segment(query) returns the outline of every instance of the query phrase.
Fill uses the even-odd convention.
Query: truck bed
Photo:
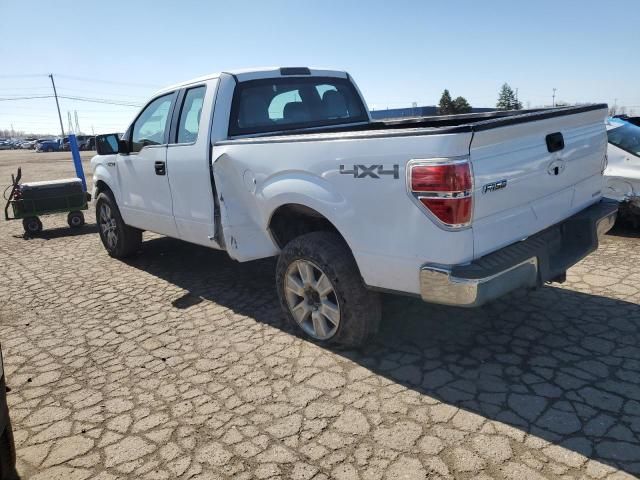
[[[370,136],[401,135],[420,135],[474,132],[523,123],[580,113],[607,108],[607,104],[590,104],[578,106],[504,111],[486,112],[471,114],[417,117],[374,121],[367,123],[329,127],[325,127],[259,134],[234,138],[218,143],[223,144],[227,142],[258,141],[268,138],[273,141],[292,141],[290,137],[294,136],[301,137],[299,141],[308,139],[317,140],[326,133],[327,139],[336,138],[360,138]],[[395,130],[399,132],[389,132]]]

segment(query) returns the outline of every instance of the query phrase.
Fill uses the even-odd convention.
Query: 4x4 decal
[[[399,165],[395,164],[392,169],[387,169],[385,170],[383,165],[353,165],[353,168],[349,170],[345,169],[345,165],[340,165],[340,174],[348,174],[353,175],[354,178],[363,178],[370,177],[378,180],[383,175],[393,175],[394,180],[399,178]]]

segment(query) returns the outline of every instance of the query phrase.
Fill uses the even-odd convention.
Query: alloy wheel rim
[[[100,210],[100,227],[104,238],[107,244],[108,248],[112,249],[116,248],[118,238],[116,228],[116,221],[113,215],[110,207],[106,204],[102,204]]]
[[[340,307],[334,287],[325,273],[315,264],[307,260],[300,259],[291,263],[288,268],[284,279],[285,296],[289,310],[297,323],[308,335],[317,340],[326,340],[334,336],[340,324],[341,316]]]

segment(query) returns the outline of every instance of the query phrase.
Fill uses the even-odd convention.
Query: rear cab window
[[[205,85],[187,89],[185,94],[179,117],[176,142],[179,143],[193,143],[197,140],[201,114],[206,89]]]
[[[363,122],[368,121],[368,116],[361,99],[351,82],[346,79],[331,77],[282,77],[241,82],[236,87],[232,103],[229,131],[229,136],[253,134]]]

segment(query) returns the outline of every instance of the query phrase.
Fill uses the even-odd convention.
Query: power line
[[[107,92],[101,91],[92,90],[80,89],[74,87],[70,88],[64,87],[58,87],[58,91],[67,91],[69,95],[77,94],[77,92],[93,94],[96,94],[100,96],[105,94]],[[117,93],[118,94],[113,94],[109,92],[110,97],[112,95],[119,97],[127,97],[141,100],[145,100],[150,97],[143,95],[132,95]]]
[[[58,98],[62,98],[71,100],[94,103],[122,106],[139,107],[143,104],[130,102],[124,100],[106,99],[100,98],[84,97],[65,95],[58,95]],[[55,97],[52,95],[38,95],[36,96],[8,97],[0,97],[0,101],[8,101],[27,100],[49,98]]]
[[[7,101],[26,100],[36,99],[47,98],[51,98],[54,96],[52,95],[36,95],[38,96],[33,96],[13,97],[0,97],[0,101]]]
[[[2,74],[4,75],[0,75],[0,78],[27,78],[42,77],[46,77],[49,75],[47,74]]]
[[[142,104],[123,101],[104,99],[97,98],[83,97],[69,96],[59,95],[59,98],[63,98],[71,100],[82,101],[86,102],[107,104],[114,105],[125,106],[138,107],[142,106]]]
[[[38,86],[36,87],[0,87],[0,90],[47,90],[48,88],[49,87],[42,86]]]
[[[138,87],[145,88],[157,88],[160,86],[150,84],[134,83],[113,81],[109,80],[95,79],[84,77],[80,77],[67,75],[57,74],[58,77],[63,78],[79,81],[108,84],[128,86]]]

